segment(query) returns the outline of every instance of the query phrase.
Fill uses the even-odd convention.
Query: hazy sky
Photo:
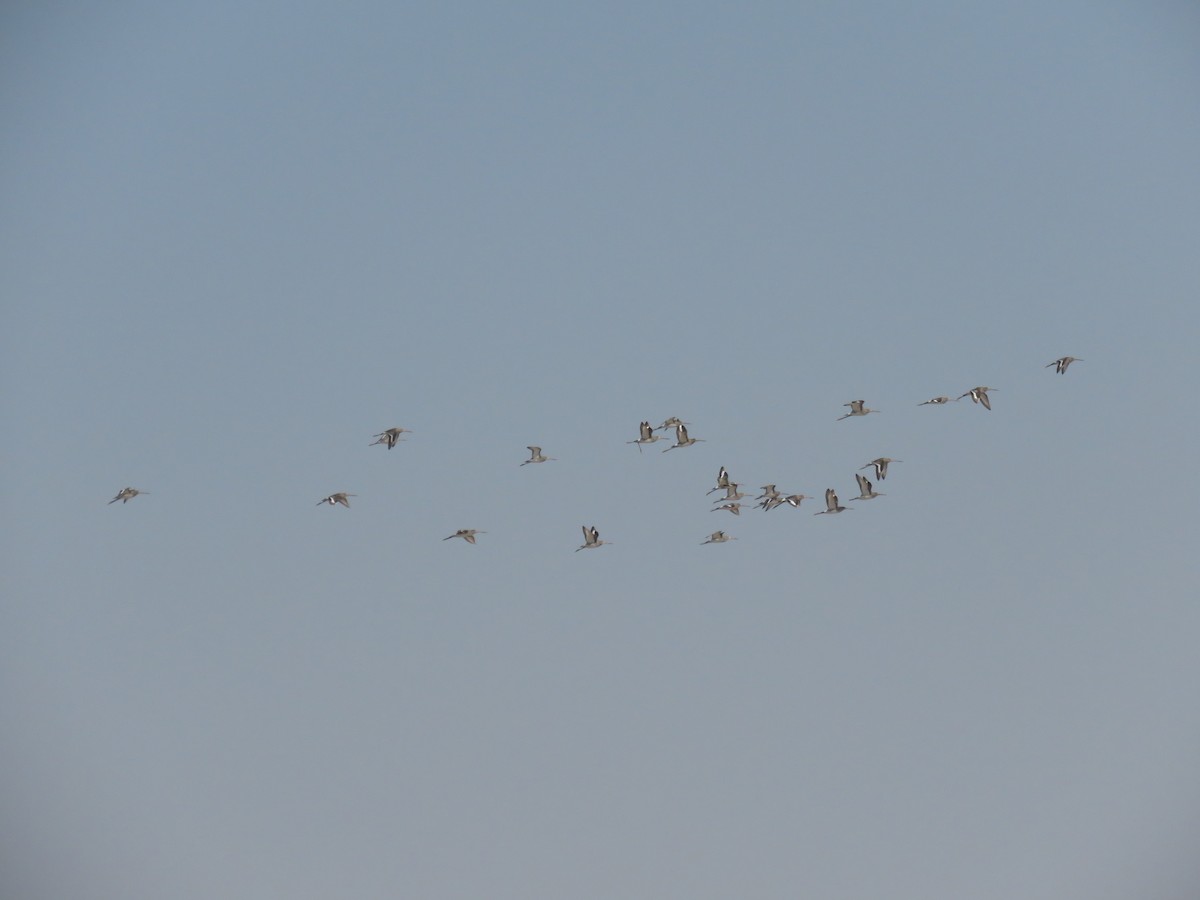
[[[1196,474],[1200,248],[1200,8],[1188,2],[319,4],[215,2],[9,3],[0,15],[0,341],[3,600],[0,604],[0,888],[20,900],[338,898],[980,900],[1191,900],[1200,895],[1200,620]],[[817,497],[834,486],[852,513],[814,517],[819,508],[709,512],[719,466],[756,495],[764,483]],[[679,415],[704,442],[668,453],[628,446],[641,422]],[[855,469],[877,456],[895,457],[879,499],[852,503]],[[990,385],[994,405],[918,403]],[[394,424],[414,432],[392,451],[369,443]],[[613,545],[575,554],[585,523]],[[475,546],[441,539],[461,527],[487,530]],[[355,493],[350,510],[315,505],[334,490]],[[835,421],[859,397],[881,414]],[[1062,377],[1044,365],[1065,354],[1083,358]],[[532,443],[556,461],[522,468]],[[107,504],[127,484],[150,494]],[[700,546],[719,527],[738,541]]]

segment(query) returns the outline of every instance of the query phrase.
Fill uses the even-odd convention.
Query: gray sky
[[[231,898],[789,898],[923,900],[1192,900],[1200,890],[1200,685],[1194,393],[1200,313],[1200,14],[1191,3],[963,3],[248,4],[218,3],[10,4],[0,16],[0,252],[4,602],[0,606],[0,865],[7,897],[136,900]],[[819,507],[712,514],[708,495],[721,465],[755,494],[763,483],[818,497],[833,486],[853,513],[814,518]],[[705,442],[669,454],[627,446],[640,422],[677,415]],[[877,456],[896,457],[877,501],[852,503],[855,469]],[[917,403],[991,385],[994,405]],[[414,430],[394,451],[367,444],[393,424]],[[585,523],[613,545],[575,554]],[[486,530],[475,546],[440,539],[462,527]],[[350,509],[315,506],[334,490],[356,493]],[[859,397],[882,414],[835,421]],[[1062,377],[1044,365],[1065,354],[1083,357]],[[557,461],[521,468],[531,443]],[[126,484],[151,493],[108,506]],[[718,527],[738,541],[699,546]]]

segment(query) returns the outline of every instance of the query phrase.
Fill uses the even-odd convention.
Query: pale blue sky
[[[11,3],[0,16],[0,254],[4,599],[0,609],[0,864],[6,897],[99,900],[243,898],[820,898],[824,900],[1192,900],[1200,891],[1200,683],[1194,394],[1200,313],[1200,11],[1191,3],[318,4],[314,3]],[[712,514],[706,493],[722,464],[745,486],[854,496],[854,470],[880,454],[897,458],[876,500],[833,518],[809,508]],[[641,421],[677,414],[706,442],[668,454],[626,446]],[[990,384],[994,409],[918,402]],[[392,452],[368,443],[393,424],[415,432]],[[614,546],[575,554],[586,522]],[[475,547],[441,538],[467,526],[487,530]],[[349,510],[314,505],[340,489],[358,494]],[[883,413],[835,422],[857,397]],[[1061,377],[1042,366],[1065,353],[1084,358]],[[531,443],[558,461],[520,468]],[[106,505],[127,484],[151,495]],[[738,542],[699,546],[718,527]]]

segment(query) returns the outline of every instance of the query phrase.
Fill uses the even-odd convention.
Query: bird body
[[[394,427],[375,435],[376,440],[372,442],[369,446],[381,444],[386,445],[389,450],[393,448],[400,441],[404,439],[400,436],[404,433],[411,433],[411,430],[401,427]]]
[[[697,439],[689,437],[687,430],[686,425],[682,423],[676,426],[676,443],[662,451],[664,453],[674,449],[691,446],[698,442],[703,442],[704,439]]]
[[[107,505],[114,503],[119,500],[124,504],[140,494],[149,494],[149,492],[142,491],[131,487],[125,487],[113,498],[109,501]]]
[[[662,435],[654,434],[654,430],[648,421],[642,421],[639,427],[639,439],[635,441],[627,441],[626,444],[634,444],[638,445],[639,453],[642,452],[642,445],[652,443],[664,439]]]
[[[942,405],[951,402],[956,402],[958,398],[952,398],[945,396],[938,396],[917,405]]]
[[[989,397],[987,396],[988,392],[995,389],[985,386],[978,386],[973,388],[956,398],[960,400],[965,397],[970,396],[973,402],[982,404],[986,410],[991,410],[991,405]]]
[[[666,419],[661,425],[657,426],[654,430],[664,431],[672,428],[676,428],[681,425],[687,425],[692,424],[682,421],[679,417],[673,416]]]
[[[825,493],[825,497],[827,509],[813,514],[815,515],[828,514],[836,514],[847,510],[849,508],[840,505],[836,492],[833,488],[828,488]]]
[[[520,464],[522,466],[534,463],[542,463],[556,459],[551,457],[547,457],[542,454],[542,448],[537,446],[530,445],[526,447],[531,453],[531,457]]]
[[[727,489],[730,483],[730,477],[726,467],[721,466],[717,477],[716,486],[707,492],[709,494],[723,489]]]
[[[350,508],[349,497],[357,496],[356,494],[343,492],[337,492],[326,497],[319,501],[316,505],[329,504],[331,507],[339,504],[347,508]]]
[[[851,411],[843,416],[839,417],[838,421],[849,417],[866,415],[870,413],[877,413],[881,411],[875,410],[865,407],[865,400],[854,400],[842,405],[849,407]]]
[[[450,540],[454,538],[462,538],[468,543],[474,545],[476,541],[475,535],[488,532],[475,529],[459,529],[453,534],[442,540]]]
[[[859,486],[860,492],[860,496],[856,498],[852,498],[852,500],[868,500],[884,495],[874,491],[872,483],[862,474],[856,473],[855,476]]]
[[[888,465],[893,462],[902,462],[902,460],[893,459],[885,457],[880,457],[860,467],[860,470],[873,466],[877,480],[881,481],[886,479]]]
[[[1082,358],[1077,358],[1070,356],[1064,356],[1046,365],[1047,368],[1052,366],[1056,368],[1056,374],[1064,374],[1072,362],[1078,361],[1082,361]]]
[[[739,501],[749,495],[739,490],[740,484],[731,482],[725,486],[726,496],[713,501],[714,503],[731,502]]]
[[[709,544],[723,543],[732,540],[737,540],[737,538],[729,536],[724,531],[715,531],[710,535],[708,539],[702,542],[702,545]]]
[[[598,531],[595,526],[582,526],[584,538],[584,544],[577,548],[575,552],[586,549],[592,549],[610,543],[600,539]]]
[[[759,501],[757,506],[766,511],[781,505],[784,501],[775,484],[769,484],[762,487],[762,493],[755,499]]]

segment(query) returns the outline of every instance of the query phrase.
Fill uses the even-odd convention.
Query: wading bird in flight
[[[390,451],[399,441],[404,439],[400,436],[404,433],[411,433],[411,430],[401,427],[394,427],[375,435],[376,440],[371,443],[370,446],[381,444],[385,444]]]
[[[664,431],[672,428],[676,428],[681,425],[687,425],[692,424],[682,421],[679,417],[673,416],[666,419],[661,425],[656,427],[654,430]]]
[[[595,526],[582,526],[585,543],[577,548],[575,552],[586,549],[592,549],[607,544],[612,544],[600,539],[598,531]]]
[[[1056,374],[1064,374],[1072,362],[1078,361],[1082,361],[1082,358],[1077,358],[1070,356],[1064,356],[1046,365],[1045,367],[1056,367]]]
[[[785,504],[789,505],[793,508],[799,508],[804,499],[809,499],[808,496],[801,493],[802,494],[792,494],[779,499],[777,505],[781,505]],[[773,506],[769,508],[775,508]]]
[[[135,488],[129,487],[124,487],[113,499],[107,502],[109,506],[119,500],[124,504],[140,494],[149,494],[149,492],[141,491]]]
[[[873,466],[877,480],[881,481],[886,479],[887,469],[889,464],[895,462],[902,462],[902,460],[880,457],[860,467],[860,470]]]
[[[727,489],[730,483],[730,477],[726,467],[721,466],[719,470],[715,488],[708,490],[707,495],[720,490]]]
[[[828,488],[825,493],[825,497],[827,509],[813,514],[815,515],[828,514],[835,514],[847,510],[848,508],[840,505],[836,492],[833,488]]]
[[[543,456],[541,447],[529,445],[527,448],[531,453],[531,457],[520,464],[522,466],[533,463],[542,463],[556,459],[555,458]]]
[[[642,421],[639,427],[639,439],[635,441],[627,441],[626,444],[634,444],[638,445],[639,453],[642,452],[642,445],[652,443],[664,439],[662,435],[653,434],[654,430],[648,421]]]
[[[453,534],[443,539],[444,541],[456,538],[462,538],[468,543],[474,545],[476,541],[475,535],[488,532],[475,529],[459,529]]]
[[[716,512],[717,511],[727,511],[740,516],[740,511],[742,504],[738,502],[731,502],[717,507],[710,511]]]
[[[874,491],[872,483],[862,474],[856,473],[855,476],[859,486],[860,492],[860,497],[850,499],[854,500],[868,500],[885,495]]]
[[[850,402],[842,405],[850,407],[850,412],[838,418],[838,421],[849,417],[858,416],[863,416],[873,412],[877,413],[880,410],[874,410],[864,406],[865,400],[854,400]]]
[[[676,426],[676,443],[662,451],[664,453],[674,449],[691,446],[698,442],[703,442],[705,439],[697,439],[689,437],[685,423]]]
[[[965,397],[970,396],[973,402],[982,404],[986,410],[991,410],[991,405],[989,397],[987,396],[988,392],[995,389],[985,386],[979,386],[969,390],[956,399],[960,400]]]

